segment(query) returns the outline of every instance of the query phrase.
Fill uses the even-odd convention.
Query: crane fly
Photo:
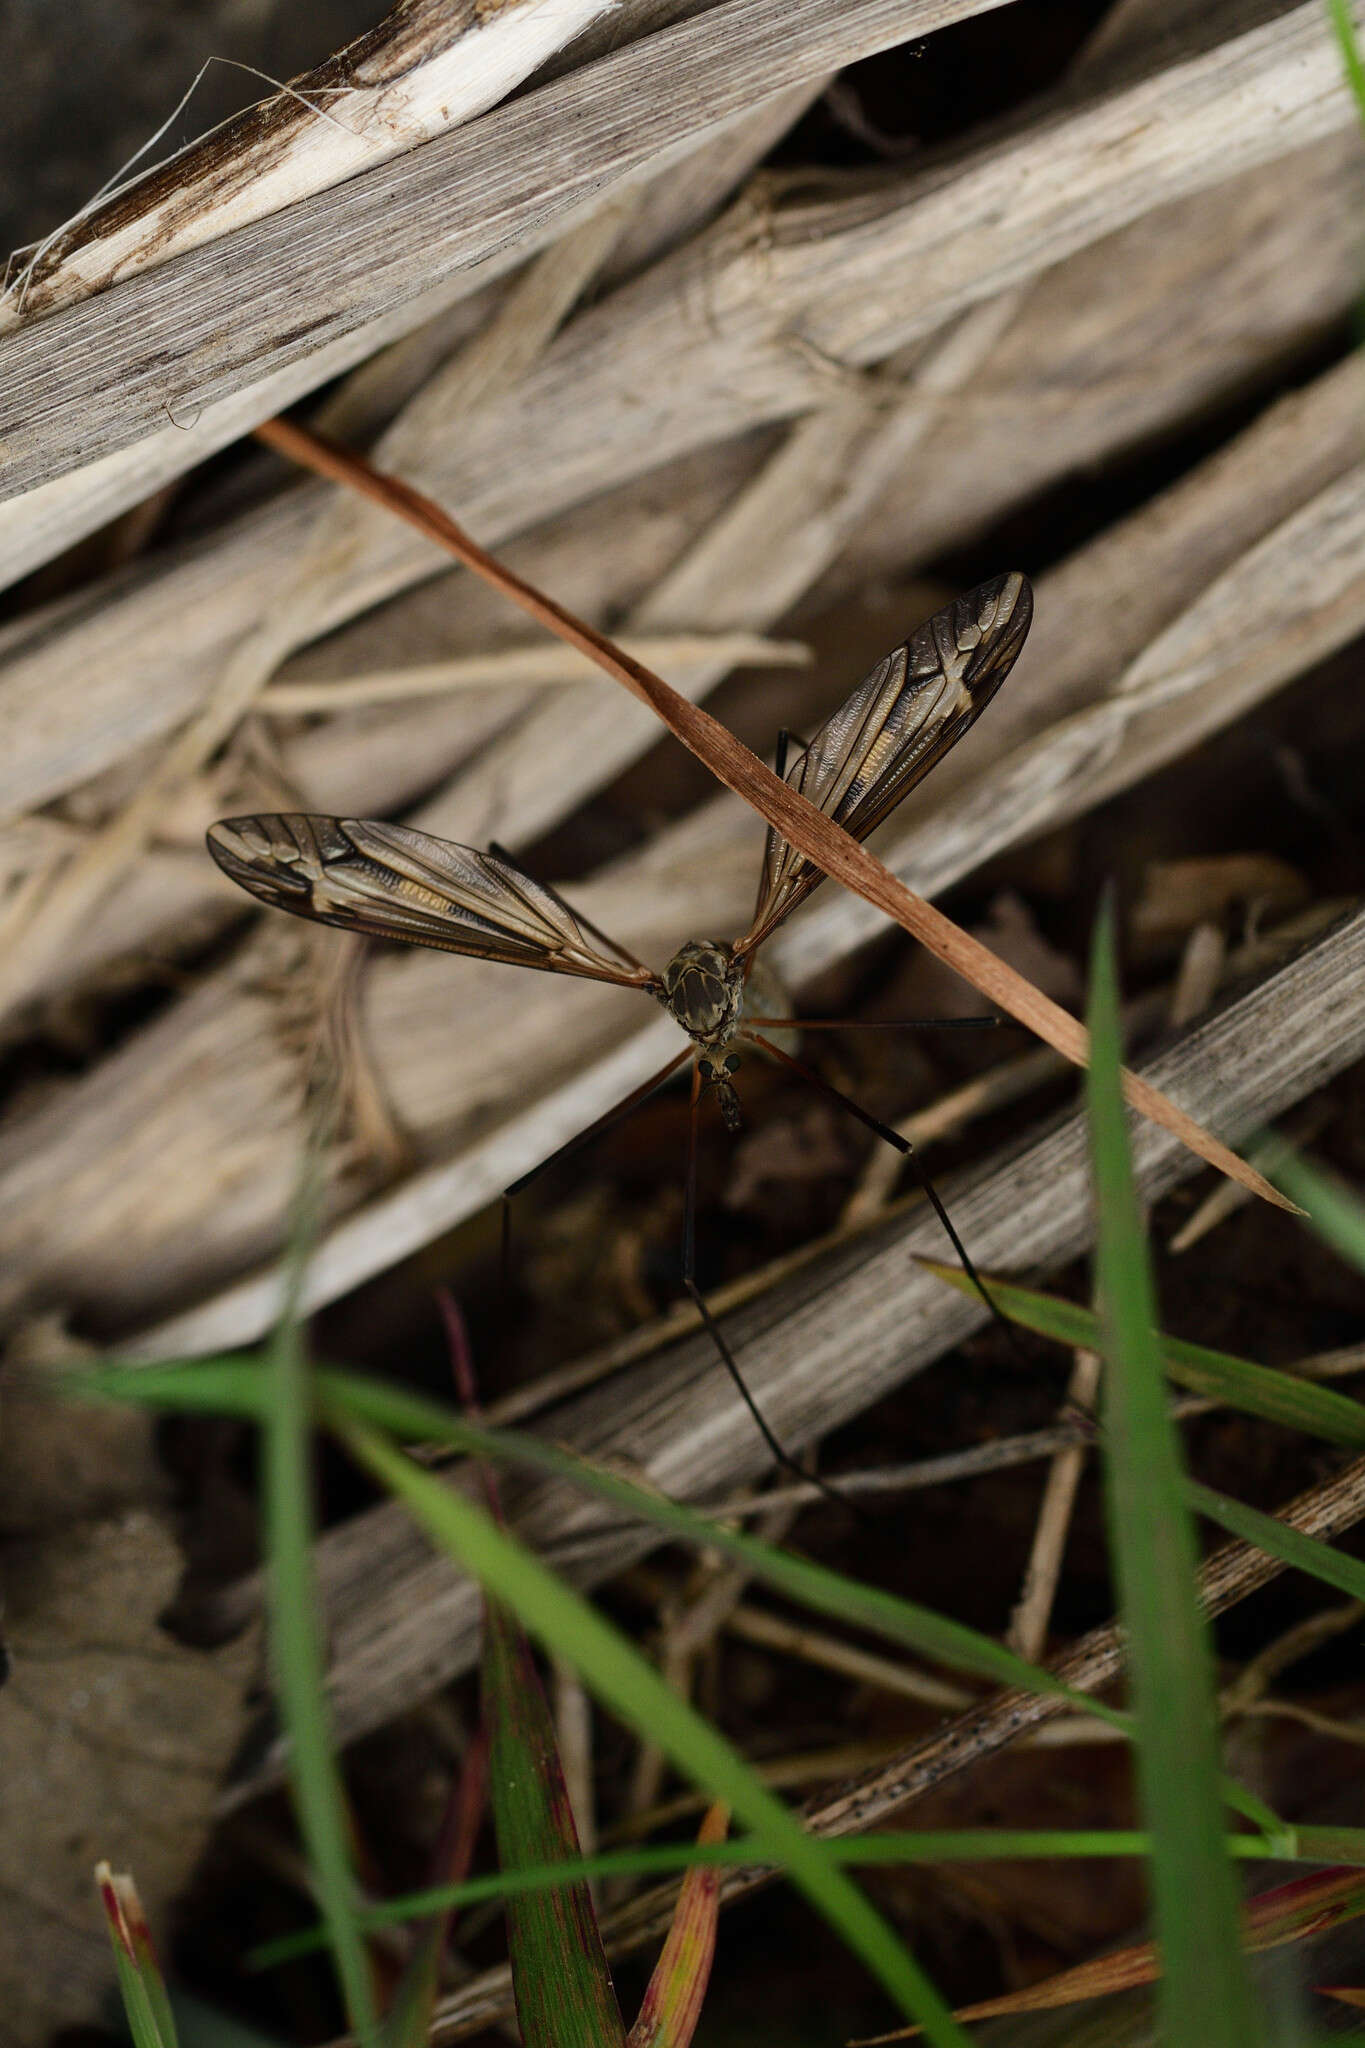
[[[229,877],[267,905],[352,932],[637,989],[661,1003],[689,1040],[665,1067],[608,1114],[613,1121],[692,1060],[693,1074],[683,1258],[683,1283],[774,1458],[809,1478],[778,1442],[750,1393],[694,1278],[697,1110],[703,1094],[713,1093],[729,1130],[741,1124],[735,1077],[746,1041],[796,1069],[907,1154],[909,1144],[787,1053],[764,1033],[797,1021],[755,1014],[746,1001],[757,950],[825,877],[818,865],[768,828],[752,922],[733,942],[707,938],[687,940],[660,973],[634,957],[496,847],[486,853],[392,823],[295,813],[243,816],[216,822],[206,835],[210,853]],[[874,669],[790,762],[778,759],[782,778],[858,841],[866,838],[967,732],[998,690],[1019,654],[1032,619],[1032,588],[1014,571],[984,582],[933,615]],[[921,1182],[960,1259],[993,1314],[998,1315],[931,1184]]]

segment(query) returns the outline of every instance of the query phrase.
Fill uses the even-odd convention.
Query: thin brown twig
[[[913,893],[864,847],[762,763],[731,731],[589,625],[523,580],[476,543],[440,506],[402,481],[378,471],[354,455],[288,421],[276,417],[256,428],[257,438],[300,465],[357,490],[418,529],[553,632],[580,649],[658,715],[676,738],[798,850],[900,925],[983,994],[1078,1066],[1086,1065],[1089,1039],[1083,1025],[933,906]],[[1274,1205],[1298,1213],[1287,1198],[1151,1084],[1125,1069],[1122,1077],[1128,1103],[1168,1130],[1208,1163]]]
[[[1076,1498],[1088,1448],[1083,1437],[1054,1453],[1042,1496],[1035,1532],[1019,1599],[1011,1615],[1006,1635],[1007,1644],[1028,1661],[1038,1661],[1043,1654]],[[1065,1404],[1085,1416],[1092,1410],[1099,1383],[1102,1359],[1091,1350],[1077,1350]]]

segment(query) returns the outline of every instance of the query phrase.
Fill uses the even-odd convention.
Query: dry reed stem
[[[1094,1440],[1093,1424],[1077,1415],[1037,1430],[991,1439],[960,1450],[899,1465],[871,1467],[840,1474],[840,1488],[869,1500],[959,1482],[1049,1459],[1072,1446],[1090,1447]],[[816,1485],[791,1482],[759,1492],[738,1493],[719,1502],[710,1510],[718,1521],[760,1515],[768,1509],[790,1511],[818,1503],[824,1497]],[[1282,1368],[1287,1373],[1324,1383],[1365,1374],[1365,1344],[1308,1356]],[[1227,1405],[1211,1396],[1181,1395],[1171,1401],[1171,1414],[1177,1422],[1217,1411]],[[489,1410],[489,1421],[518,1420],[525,1410],[504,1417],[500,1411],[507,1403]]]
[[[476,117],[523,84],[529,75],[604,14],[616,11],[614,0],[529,0],[486,12],[473,0],[405,0],[368,32],[275,94],[158,161],[119,179],[36,245],[22,266],[11,259],[0,295],[0,330],[79,301],[324,190]]]
[[[872,1653],[846,1642],[823,1629],[790,1620],[763,1607],[744,1604],[734,1607],[723,1623],[726,1632],[746,1641],[843,1677],[851,1683],[870,1687],[933,1706],[959,1710],[972,1702],[969,1690],[903,1661]]]
[[[316,619],[315,588],[342,569],[357,545],[348,506],[327,505],[308,538],[308,544],[263,614],[235,648],[204,703],[140,779],[134,795],[56,873],[35,908],[27,888],[0,915],[0,1018],[31,993],[47,968],[149,843],[176,796],[232,734],[282,661],[298,646]],[[445,419],[476,408],[519,381],[549,343],[635,210],[632,196],[616,196],[527,267],[491,320],[430,384],[419,402],[407,410],[390,440],[421,435],[429,406],[438,400]]]
[[[293,423],[275,419],[257,429],[258,438],[295,461],[380,503],[439,542],[473,571],[590,658],[656,712],[674,736],[798,850],[896,922],[988,998],[1076,1065],[1086,1065],[1089,1041],[1083,1025],[925,900],[915,895],[874,856],[768,768],[723,725],[590,626],[516,576],[474,542],[443,509],[422,494]],[[1201,1158],[1266,1201],[1294,1213],[1296,1208],[1264,1178],[1146,1081],[1124,1069],[1123,1086],[1129,1104],[1169,1130]]]
[[[345,439],[369,442],[395,414],[421,379],[485,317],[507,274],[597,209],[598,193],[567,221],[528,222],[524,232],[482,261],[449,276],[411,301],[402,301],[306,360],[260,379],[186,422],[167,423],[137,443],[27,492],[22,499],[0,501],[0,584],[8,584],[109,520],[171,488],[177,478],[307,392],[349,371],[344,384],[321,401],[314,424]],[[666,148],[667,170],[646,176],[643,201],[603,277],[616,282],[638,271],[705,221],[801,114],[826,82],[818,74],[711,130],[685,156]]]
[[[169,407],[188,417],[266,376],[301,365],[295,397],[312,386],[309,367],[328,344],[531,231],[565,221],[605,186],[646,176],[713,126],[751,112],[761,100],[946,23],[1003,4],[1003,0],[840,0],[718,0],[698,19],[678,21],[399,157],[211,243],[4,336],[0,408],[0,487],[17,494],[161,430]],[[1309,64],[1305,108],[1281,108],[1286,132],[1321,133],[1321,87]]]
[[[335,713],[380,703],[399,702],[466,689],[542,687],[581,684],[589,664],[575,649],[552,643],[319,681],[273,682],[262,692],[255,709],[262,714],[292,716],[304,713]],[[806,666],[812,654],[806,642],[777,640],[756,633],[718,632],[639,638],[623,636],[621,643],[640,663],[663,668],[698,664],[725,668]]]
[[[1312,1614],[1284,1630],[1243,1666],[1235,1679],[1222,1689],[1219,1698],[1219,1713],[1227,1717],[1247,1710],[1262,1698],[1275,1678],[1365,1616],[1365,1601],[1347,1600],[1344,1604]],[[1358,1741],[1365,1737],[1365,1729],[1357,1726],[1353,1736]]]

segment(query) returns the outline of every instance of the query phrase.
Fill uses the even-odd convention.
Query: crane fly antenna
[[[642,961],[583,914],[573,908],[555,886],[541,881],[538,886],[579,926],[630,967],[646,973],[651,972]],[[509,865],[516,866],[510,853],[499,842],[489,841],[489,850],[497,859]]]
[[[746,1384],[728,1344],[706,1302],[695,1276],[695,1239],[699,1114],[702,1092],[701,1068],[694,1066],[689,1119],[684,1209],[682,1283],[764,1442],[775,1461],[805,1485],[812,1485],[859,1522],[876,1529],[875,1519],[856,1502],[818,1474],[803,1467],[779,1441]]]
[[[925,1194],[965,1272],[994,1321],[1000,1326],[1016,1358],[1026,1363],[1014,1329],[987,1290],[931,1179],[920,1165],[913,1145],[891,1126],[885,1124],[817,1072],[747,1025],[742,1033],[778,1061],[803,1077],[806,1081],[833,1099],[874,1133],[899,1151],[907,1160],[921,1190]]]
[[[982,1014],[957,1017],[884,1020],[836,1019],[815,1019],[795,1017],[747,1016],[746,1021],[749,1025],[805,1031],[810,1030],[868,1030],[991,1029],[998,1028],[1002,1021],[998,1016]]]

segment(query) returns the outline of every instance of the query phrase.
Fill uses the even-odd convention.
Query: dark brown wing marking
[[[979,585],[930,618],[862,682],[787,769],[784,779],[859,841],[865,838],[958,741],[989,702],[1016,660],[1032,618],[1032,592],[1027,578],[1015,571]],[[823,871],[769,828],[753,925],[733,947],[739,957],[753,952],[824,877]]]
[[[398,825],[309,814],[265,814],[218,821],[207,832],[208,849],[227,876],[266,904],[353,932],[418,944],[495,961],[653,990],[662,985],[650,969],[627,967],[595,950],[566,906],[506,858],[482,852]]]

